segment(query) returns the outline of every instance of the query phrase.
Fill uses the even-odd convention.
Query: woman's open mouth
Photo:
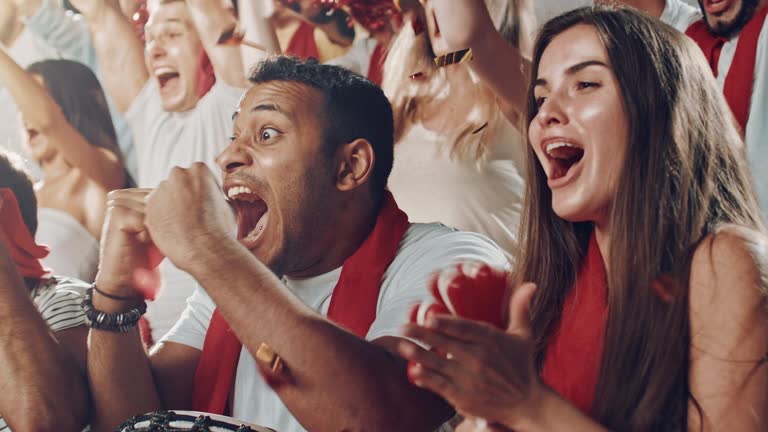
[[[238,230],[237,237],[240,242],[250,249],[255,246],[258,240],[266,230],[268,219],[268,207],[261,197],[246,186],[234,186],[227,190],[226,194],[236,211]]]
[[[576,144],[566,141],[561,141],[551,140],[543,147],[550,163],[550,171],[548,174],[550,186],[558,186],[562,183],[567,183],[567,181],[577,173],[584,156],[584,149]]]

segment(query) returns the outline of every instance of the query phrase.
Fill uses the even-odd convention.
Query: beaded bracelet
[[[95,283],[90,286],[95,292],[107,298],[118,301],[141,301],[145,298],[136,296],[131,297],[125,296],[120,296],[108,293],[99,289]]]
[[[82,304],[86,320],[86,324],[89,328],[96,329],[118,333],[126,333],[137,325],[142,315],[146,312],[147,306],[144,301],[138,306],[124,313],[119,313],[111,314],[95,309],[92,302],[94,289],[91,287],[86,290]]]

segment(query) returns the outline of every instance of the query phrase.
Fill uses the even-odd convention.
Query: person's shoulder
[[[665,7],[660,18],[661,21],[675,28],[679,31],[685,33],[689,26],[703,18],[700,9],[681,0],[666,0]]]
[[[74,296],[83,297],[86,290],[91,287],[91,284],[75,278],[63,276],[52,276],[40,280],[37,286],[36,297],[56,295],[57,296]]]
[[[220,80],[217,80],[207,93],[202,96],[194,110],[196,112],[204,114],[211,111],[217,111],[226,114],[228,120],[231,120],[232,113],[236,110],[238,102],[247,88],[236,87],[227,84]]]
[[[59,331],[85,324],[85,315],[82,308],[82,302],[86,291],[91,285],[85,282],[72,278],[67,277],[53,276],[39,281],[34,291],[33,301],[36,307],[52,331]]]
[[[741,226],[729,225],[719,228],[715,233],[708,235],[697,247],[691,260],[690,281],[692,301],[724,296],[745,296],[759,302],[765,296],[768,282],[768,238],[764,232],[754,229]]]
[[[503,251],[492,240],[478,233],[457,230],[438,223],[411,223],[401,242],[397,258],[410,261],[419,260],[432,260],[449,262],[474,261],[483,261],[495,266],[507,266],[507,259]]]

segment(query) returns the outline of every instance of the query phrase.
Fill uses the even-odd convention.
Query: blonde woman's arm
[[[522,47],[516,47],[506,41],[496,29],[486,6],[484,0],[429,0],[433,5],[434,14],[442,35],[451,50],[472,49],[474,58],[469,64],[489,88],[496,93],[501,109],[510,121],[517,124],[526,109],[526,97],[531,63],[527,56],[528,35],[525,29],[533,28],[535,18],[529,0],[512,0],[518,3]]]
[[[88,142],[66,119],[58,106],[45,89],[35,78],[17,64],[4,50],[0,48],[0,81],[11,94],[24,118],[27,128],[35,130],[48,139],[49,144],[61,151],[67,161],[79,169],[87,176],[102,186],[106,190],[118,189],[124,186],[125,180],[124,170],[118,156],[105,148],[97,147]]]

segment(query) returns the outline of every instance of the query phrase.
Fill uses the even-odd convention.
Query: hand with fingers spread
[[[400,342],[399,351],[411,364],[408,371],[409,379],[417,386],[431,390],[447,400],[461,414],[471,419],[476,418],[486,419],[488,423],[485,430],[504,430],[504,426],[513,429],[525,422],[526,417],[536,412],[536,407],[542,395],[550,391],[540,381],[534,365],[534,348],[530,333],[528,306],[535,289],[534,284],[524,284],[514,290],[509,303],[509,325],[505,331],[493,325],[444,314],[435,314],[426,318],[424,325],[410,324],[405,328],[404,335],[430,345],[433,350],[426,350],[411,342],[406,341]]]
[[[234,235],[234,217],[222,191],[209,168],[205,164],[197,162],[189,168],[174,168],[168,178],[159,185],[147,198],[147,217],[146,224],[154,242],[162,253],[172,261],[177,267],[194,275],[194,270],[205,263],[196,261],[209,251],[215,250],[227,241],[236,242]]]
[[[162,259],[162,255],[152,242],[145,225],[145,200],[151,189],[124,189],[108,193],[107,212],[101,240],[100,263],[96,283],[100,290],[119,296],[153,298],[160,281],[155,269]]]

